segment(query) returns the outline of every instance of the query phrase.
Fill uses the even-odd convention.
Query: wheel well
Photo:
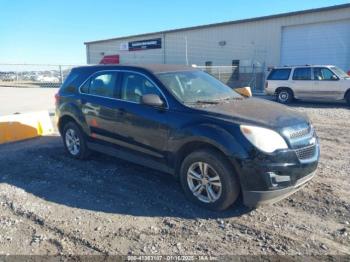
[[[349,89],[345,92],[344,99],[346,99],[349,95],[350,97],[350,89]]]
[[[180,169],[183,161],[190,153],[200,150],[205,150],[203,149],[214,151],[220,154],[226,158],[226,154],[221,150],[217,147],[205,142],[190,142],[184,145],[183,145],[181,149],[177,152],[177,156],[175,166],[175,170],[176,170],[175,174],[179,174]],[[235,168],[232,163],[228,159],[228,163],[234,167]]]
[[[58,129],[60,133],[61,134],[62,134],[64,126],[69,122],[72,122],[77,123],[73,117],[69,116],[66,115],[66,116],[61,117],[59,120],[58,125]]]
[[[275,92],[275,94],[278,94],[279,91],[284,90],[289,90],[292,94],[294,97],[294,93],[292,89],[288,87],[278,87]]]

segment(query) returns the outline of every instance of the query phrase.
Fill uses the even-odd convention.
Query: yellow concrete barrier
[[[44,135],[52,134],[54,130],[52,124],[48,111],[41,111],[37,112],[20,114],[5,116],[0,116],[0,144],[28,139]]]

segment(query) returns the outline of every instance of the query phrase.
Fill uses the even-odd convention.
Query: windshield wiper
[[[189,102],[191,103],[198,104],[218,104],[219,102],[219,100],[197,100],[193,102]]]
[[[222,101],[238,100],[241,100],[243,98],[241,97],[230,97],[222,99]]]
[[[192,104],[218,104],[220,103],[229,101],[234,100],[239,100],[243,98],[239,97],[227,97],[225,98],[218,99],[212,100],[198,100],[189,102],[185,102],[185,103]]]

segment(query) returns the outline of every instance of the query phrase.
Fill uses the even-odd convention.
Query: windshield
[[[229,87],[210,75],[202,71],[186,71],[182,72],[172,72],[162,73],[156,74],[160,80],[168,89],[175,97],[183,103],[198,103],[202,102],[206,103],[217,102],[221,100],[232,99],[237,98],[241,98],[241,96]]]
[[[346,74],[343,70],[335,66],[330,68],[332,69],[331,70],[336,73],[338,77],[343,78],[350,78],[350,76]]]

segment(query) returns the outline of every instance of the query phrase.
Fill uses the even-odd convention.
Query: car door
[[[119,113],[118,109],[119,107],[117,98],[118,90],[117,88],[120,83],[120,74],[115,71],[104,71],[96,73],[87,80],[80,89],[81,95],[81,107],[86,121],[90,129],[91,135],[92,137],[109,142],[114,142],[118,139],[114,135],[114,130],[119,120],[118,117]]]
[[[313,68],[314,80],[314,94],[315,98],[322,100],[335,100],[340,98],[338,97],[343,97],[344,95],[344,91],[342,87],[341,83],[339,79],[329,68],[323,67],[315,67]]]
[[[292,84],[292,89],[296,98],[312,98],[314,85],[312,77],[312,72],[310,67],[296,67],[298,68],[294,68],[291,84]]]
[[[168,136],[169,132],[168,117],[168,106],[165,97],[159,89],[150,78],[138,72],[130,71],[125,71],[122,75],[122,80],[120,92],[119,117],[121,120],[115,128],[115,132],[121,139],[119,142],[120,145],[145,155],[159,159],[164,159],[166,155]],[[146,94],[158,94],[164,102],[164,107],[154,107],[142,104],[141,101],[141,97]]]

